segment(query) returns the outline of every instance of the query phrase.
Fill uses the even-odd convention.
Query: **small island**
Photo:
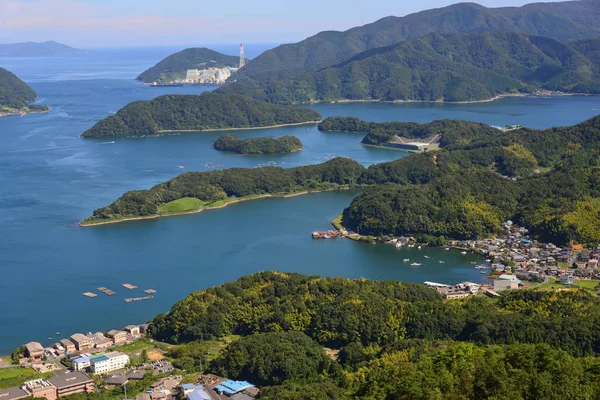
[[[275,154],[283,154],[295,152],[302,150],[303,146],[301,142],[297,137],[291,136],[285,136],[278,138],[272,138],[268,137],[260,138],[252,138],[242,139],[233,134],[223,134],[214,144],[215,150],[229,151],[244,155],[256,154],[260,155]]]
[[[236,94],[222,94],[206,92],[199,95],[168,95],[160,96],[150,101],[136,101],[127,105],[116,113],[100,121],[80,136],[84,138],[120,136],[139,137],[155,136],[171,132],[190,132],[224,130],[265,128],[305,124],[315,124],[321,121],[321,114],[311,109],[273,104]]]
[[[22,115],[30,113],[34,113],[45,112],[49,110],[48,106],[33,104],[29,104],[37,99],[37,94],[24,82],[11,72],[0,67],[0,118],[10,115]]]

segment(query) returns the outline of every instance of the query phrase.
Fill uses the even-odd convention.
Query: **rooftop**
[[[246,389],[255,386],[247,381],[241,381],[225,380],[218,385],[214,388],[220,392],[228,394],[234,394],[242,391]]]
[[[210,395],[203,389],[200,390],[196,389],[188,394],[187,396],[188,400],[212,400]]]
[[[86,336],[80,333],[76,333],[72,335],[71,336],[70,338],[77,342],[80,342],[89,341],[89,338]]]
[[[36,342],[30,342],[26,344],[27,351],[30,353],[39,352],[43,352],[43,347],[40,343]]]
[[[0,389],[0,399],[5,400],[15,400],[25,398],[29,396],[29,394],[19,387],[13,387],[5,389]]]
[[[59,389],[66,388],[77,385],[92,383],[93,381],[89,376],[79,371],[74,372],[57,374],[54,378],[50,378],[47,380]]]

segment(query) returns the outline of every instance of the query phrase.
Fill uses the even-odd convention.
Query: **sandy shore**
[[[116,220],[105,221],[101,222],[87,223],[80,222],[78,225],[81,227],[90,227],[104,225],[115,224],[128,221],[149,220],[164,217],[187,215],[200,213],[205,210],[224,208],[232,204],[253,200],[265,198],[286,198],[299,196],[309,194],[341,190],[349,190],[351,186],[342,186],[338,188],[312,191],[305,191],[287,194],[266,194],[258,196],[232,200],[224,204],[217,206],[209,206],[196,210],[176,213],[160,214],[148,216],[127,218]]]

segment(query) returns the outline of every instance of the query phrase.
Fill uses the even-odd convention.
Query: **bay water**
[[[319,163],[337,156],[350,157],[366,166],[403,157],[408,153],[360,146],[361,135],[345,133],[321,133],[313,126],[306,126],[235,132],[242,137],[296,135],[304,144],[303,152],[273,156],[239,156],[214,150],[211,145],[221,133],[191,133],[153,138],[78,139],[78,134],[130,102],[169,93],[198,94],[213,87],[148,87],[133,80],[137,75],[177,48],[145,48],[135,49],[101,50],[66,57],[0,60],[0,66],[7,68],[29,83],[40,96],[39,102],[51,107],[50,113],[0,119],[0,354],[9,352],[13,347],[32,340],[48,344],[76,332],[103,331],[148,320],[193,291],[230,281],[257,271],[276,270],[326,276],[360,277],[418,282],[429,281],[455,283],[466,280],[479,281],[482,277],[472,264],[481,258],[441,249],[404,249],[339,240],[312,240],[311,231],[329,229],[330,221],[352,201],[359,191],[330,192],[283,199],[260,199],[198,214],[80,229],[76,224],[99,207],[107,205],[128,190],[148,188],[186,171],[206,171],[221,168],[275,165],[286,167]],[[600,97],[557,97],[553,98],[509,98],[489,103],[463,104],[408,103],[404,104],[369,103],[327,104],[313,106],[324,116],[349,115],[373,121],[407,121],[426,122],[443,118],[466,119],[494,125],[519,124],[534,128],[575,124],[600,113]],[[117,292],[115,296],[82,297],[82,293],[104,286]],[[157,289],[154,300],[126,303],[123,298],[144,296],[143,289]],[[406,258],[423,264],[416,269],[402,260]],[[130,291],[120,286],[127,282],[139,287]]]

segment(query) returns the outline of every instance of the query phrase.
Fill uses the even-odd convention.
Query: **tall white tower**
[[[241,68],[245,66],[244,48],[244,45],[242,44],[240,44],[240,53],[239,68]]]

